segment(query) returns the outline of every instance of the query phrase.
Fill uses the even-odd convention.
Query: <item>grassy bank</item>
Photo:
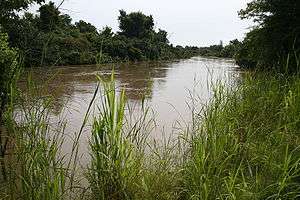
[[[215,88],[214,97],[206,109],[200,116],[195,138],[192,142],[190,157],[184,167],[183,179],[184,199],[298,199],[300,194],[300,162],[299,136],[300,116],[300,80],[298,76],[291,76],[287,77],[280,74],[269,75],[262,73],[255,74],[245,74],[240,84],[234,89],[227,89],[221,86]]]
[[[113,78],[108,82],[99,81],[104,88],[104,95],[99,105],[100,114],[93,118],[89,149],[91,160],[89,165],[82,167],[88,184],[79,184],[76,177],[77,161],[77,155],[76,151],[78,139],[75,139],[70,157],[61,154],[61,145],[64,141],[63,124],[54,129],[49,124],[49,116],[47,110],[52,108],[50,99],[35,101],[23,95],[21,99],[29,101],[22,103],[25,114],[21,121],[16,125],[12,119],[7,129],[12,133],[13,155],[7,165],[7,180],[0,198],[9,199],[71,199],[129,199],[297,199],[300,195],[300,150],[299,146],[300,110],[300,79],[298,75],[285,76],[281,74],[252,73],[248,72],[243,74],[239,81],[234,87],[229,88],[221,84],[213,86],[214,96],[199,112],[194,112],[194,120],[193,127],[186,127],[187,133],[183,133],[176,141],[163,143],[159,145],[150,145],[148,135],[152,125],[149,115],[149,109],[143,107],[143,114],[130,121],[125,114],[127,108],[125,92],[116,92]],[[31,92],[30,97],[34,96]]]

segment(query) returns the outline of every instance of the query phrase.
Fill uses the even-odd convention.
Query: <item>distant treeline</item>
[[[205,47],[173,46],[168,39],[168,33],[164,30],[154,28],[154,20],[152,16],[147,16],[140,12],[127,13],[121,9],[119,16],[119,32],[113,32],[110,27],[105,27],[100,31],[90,23],[83,21],[73,23],[70,16],[60,12],[58,7],[52,2],[45,4],[45,0],[2,0],[0,7],[0,32],[8,33],[10,46],[14,47],[20,51],[23,55],[25,66],[73,65],[80,64],[92,64],[99,63],[150,60],[161,60],[187,58],[197,55],[234,58],[241,67],[248,68],[257,68],[282,70],[283,66],[289,66],[289,70],[294,71],[299,68],[300,58],[300,0],[255,0],[248,4],[247,8],[238,12],[241,18],[253,19],[256,24],[246,36],[243,41],[233,40],[226,46],[221,44]],[[41,5],[37,14],[24,13],[21,17],[18,13],[27,9],[33,2]]]
[[[198,47],[184,47],[178,46],[174,47],[169,43],[167,31],[159,29],[157,32],[154,28],[154,20],[152,16],[147,16],[140,12],[135,12],[128,14],[121,9],[119,19],[119,32],[114,33],[110,27],[106,27],[99,31],[96,27],[89,23],[81,20],[73,24],[70,16],[60,12],[53,2],[41,5],[37,14],[27,13],[21,16],[15,14],[18,9],[8,9],[15,7],[21,9],[17,1],[5,1],[7,7],[1,8],[3,12],[0,14],[1,26],[4,32],[8,33],[10,45],[18,49],[23,53],[24,57],[25,66],[73,65],[128,61],[155,60],[160,60],[184,58],[188,58],[198,54]],[[44,1],[36,1],[40,4]]]
[[[202,47],[198,48],[199,55],[203,56],[212,57],[217,57],[230,58],[234,58],[241,48],[242,44],[239,40],[235,39],[235,40],[230,41],[228,45],[224,46],[222,40],[219,45],[212,45],[208,47]]]

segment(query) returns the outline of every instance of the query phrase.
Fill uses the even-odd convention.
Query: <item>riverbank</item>
[[[300,157],[299,144],[299,119],[300,106],[299,98],[300,80],[298,75],[292,75],[257,73],[247,73],[240,84],[234,89],[225,89],[221,86],[216,87],[214,98],[199,119],[201,125],[197,126],[195,138],[192,142],[191,155],[184,168],[185,198],[208,199],[228,198],[233,199],[296,199],[299,194]]]
[[[114,81],[103,83],[106,89],[104,98],[102,102],[100,115],[95,116],[90,134],[92,137],[89,144],[79,148],[86,148],[91,154],[92,158],[86,166],[80,166],[78,162],[78,138],[71,146],[68,157],[61,155],[61,143],[64,137],[63,124],[56,126],[56,134],[52,134],[48,125],[48,107],[51,100],[31,102],[32,108],[26,112],[28,117],[24,119],[22,129],[14,129],[17,161],[7,168],[9,176],[8,182],[10,186],[2,194],[12,198],[22,197],[24,199],[64,199],[69,198],[82,199],[205,199],[229,198],[234,199],[295,199],[300,193],[299,181],[300,171],[299,128],[300,114],[300,79],[298,75],[285,76],[275,73],[271,76],[261,72],[246,72],[233,88],[226,87],[221,83],[212,86],[213,98],[200,110],[192,110],[191,114],[193,123],[186,127],[176,140],[170,141],[166,140],[160,144],[149,147],[146,139],[151,118],[144,117],[150,113],[145,107],[136,120],[129,122],[124,115],[126,103],[125,96],[116,93]],[[75,173],[82,169],[88,182],[85,187]],[[87,125],[85,119],[82,127]],[[40,112],[41,105],[44,109]]]

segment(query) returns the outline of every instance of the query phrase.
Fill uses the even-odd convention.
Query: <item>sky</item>
[[[159,28],[165,30],[169,33],[169,41],[175,45],[207,46],[214,44],[219,44],[221,39],[225,44],[234,38],[242,39],[248,31],[251,25],[251,21],[240,20],[238,16],[238,11],[244,8],[250,0],[66,0],[61,7],[61,13],[68,14],[74,19],[73,23],[82,19],[93,24],[99,29],[108,26],[112,27],[114,31],[118,31],[118,20],[119,10],[123,9],[128,12],[140,11],[147,15],[152,15],[155,21],[155,29]],[[58,5],[62,0],[52,0]],[[38,7],[34,6],[31,10],[37,10]]]

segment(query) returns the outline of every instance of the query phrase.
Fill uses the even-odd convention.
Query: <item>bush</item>
[[[0,110],[1,116],[3,113],[5,108],[5,104],[9,101],[11,85],[15,79],[16,74],[17,76],[18,69],[17,56],[17,52],[16,50],[9,47],[8,42],[8,38],[7,34],[4,34],[0,32],[0,72],[1,70],[0,77],[0,103],[1,105]]]

